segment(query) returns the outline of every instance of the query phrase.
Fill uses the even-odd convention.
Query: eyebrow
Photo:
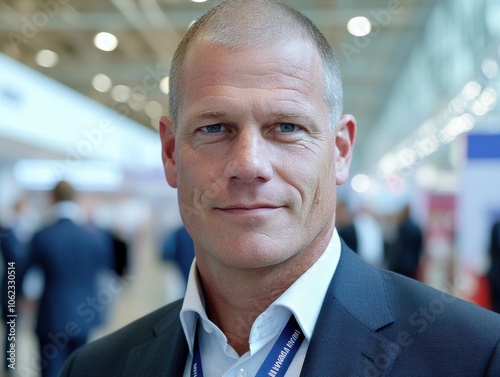
[[[275,111],[271,110],[264,115],[268,118],[279,120],[280,119],[295,119],[299,120],[303,122],[308,122],[311,120],[310,115],[294,111]],[[188,123],[192,123],[194,121],[202,119],[226,119],[231,116],[227,112],[220,110],[202,110],[195,113],[189,118]]]
[[[223,118],[228,116],[227,112],[216,110],[204,110],[206,111],[201,111],[193,114],[190,118],[190,120],[204,119],[209,118]]]
[[[291,111],[272,111],[267,114],[269,117],[276,118],[296,118],[305,119],[309,118],[309,116],[305,114]]]

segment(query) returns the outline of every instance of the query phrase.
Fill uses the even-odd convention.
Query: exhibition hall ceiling
[[[135,120],[146,127],[155,128],[160,114],[168,112],[165,78],[168,74],[170,61],[175,48],[192,21],[218,1],[197,2],[186,0],[0,0],[0,52]],[[359,125],[358,148],[369,142],[366,136],[368,131],[373,129],[400,71],[408,60],[413,46],[421,39],[426,22],[436,1],[432,0],[284,0],[311,18],[325,35],[335,50],[341,67],[344,85],[344,111],[355,115]],[[371,33],[357,38],[348,32],[347,25],[350,19],[361,16],[368,18],[371,23]],[[115,48],[109,34],[101,35],[108,51],[96,47],[96,35],[103,32],[116,36]]]

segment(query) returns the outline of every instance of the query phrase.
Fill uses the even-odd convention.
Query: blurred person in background
[[[487,276],[490,288],[491,296],[492,309],[498,313],[500,313],[500,220],[493,223],[490,233],[489,251],[490,261],[490,267]]]
[[[51,191],[53,222],[35,233],[30,243],[28,257],[25,272],[32,268],[39,268],[44,278],[44,286],[37,310],[37,322],[35,330],[39,344],[42,377],[54,377],[58,375],[64,362],[71,352],[85,344],[92,329],[101,324],[101,315],[103,310],[98,301],[98,279],[100,271],[109,271],[113,266],[113,251],[111,241],[103,233],[91,229],[82,223],[81,211],[76,201],[76,191],[67,181],[59,181]]]
[[[418,224],[411,218],[409,205],[405,205],[395,217],[395,227],[393,237],[385,243],[385,256],[387,269],[415,279],[417,278],[417,273],[423,249],[423,234]]]
[[[357,248],[356,252],[365,260],[375,267],[382,267],[384,260],[384,245],[382,229],[378,219],[374,214],[368,203],[362,202],[356,209],[354,213],[353,226],[356,230],[357,242]]]
[[[159,124],[166,181],[177,190],[182,219],[193,240],[196,256],[190,272],[185,298],[168,305],[76,351],[66,363],[62,376],[89,377],[167,376],[172,377],[204,376],[341,377],[380,376],[391,377],[500,376],[500,315],[438,291],[412,279],[370,266],[341,241],[335,227],[336,188],[348,179],[357,122],[352,115],[342,113],[342,90],[337,61],[326,39],[309,19],[290,7],[272,0],[228,0],[210,9],[190,27],[174,54],[170,75],[170,117],[163,116]]]
[[[0,251],[2,258],[2,268],[3,266],[0,298],[1,296],[2,314],[5,340],[4,343],[4,350],[3,354],[4,370],[6,375],[13,371],[13,367],[12,362],[7,359],[11,358],[9,353],[11,344],[15,344],[11,337],[15,334],[16,327],[8,324],[11,320],[16,322],[21,298],[22,292],[17,271],[22,270],[26,258],[24,245],[18,238],[15,233],[11,228],[0,225]],[[12,327],[14,334],[10,333]]]
[[[13,231],[18,240],[23,244],[26,244],[31,238],[33,234],[36,229],[38,222],[34,213],[34,211],[27,196],[23,194],[16,202],[14,206],[14,212],[10,220],[10,225],[9,226]]]
[[[338,191],[343,194],[337,201],[335,223],[339,235],[348,246],[365,260],[376,267],[382,267],[384,262],[384,244],[382,228],[367,199],[357,195],[350,194],[346,200],[345,187]]]
[[[337,202],[336,213],[336,226],[338,230],[339,235],[342,239],[354,252],[358,252],[358,237],[356,228],[354,222],[353,215],[349,209],[346,200],[340,200]]]
[[[19,278],[19,271],[23,271],[26,262],[27,254],[27,244],[35,228],[35,223],[28,199],[25,195],[21,195],[14,205],[13,210],[7,218],[4,224],[0,225],[0,252],[2,257],[3,267],[3,272],[1,286],[2,313],[5,324],[12,320],[12,316],[16,315],[15,319],[16,327],[6,326],[5,337],[5,350],[4,354],[8,359],[11,344],[15,344],[11,335],[10,331],[19,328],[20,317],[20,313],[28,309],[25,304],[23,288]],[[4,358],[4,370],[7,375],[14,370],[8,366],[13,367],[12,363]]]
[[[111,237],[114,253],[114,269],[116,273],[119,277],[123,278],[130,269],[129,262],[129,245],[125,237],[121,236],[117,230],[108,230],[110,239]]]
[[[165,288],[166,302],[169,303],[183,297],[185,293],[189,274],[194,257],[194,245],[191,237],[185,227],[183,225],[167,234],[163,241],[161,251],[161,258],[167,264]]]
[[[173,262],[179,269],[183,277],[185,285],[187,282],[190,270],[194,257],[194,244],[192,239],[187,230],[184,226],[181,226],[172,233],[167,236],[164,242],[162,250],[162,257],[164,260]]]
[[[2,258],[2,269],[1,292],[2,318],[4,330],[4,337],[2,357],[3,358],[4,374],[1,376],[7,376],[10,370],[8,366],[10,363],[8,359],[9,355],[10,341],[9,336],[10,326],[8,325],[9,317],[7,316],[17,314],[17,300],[20,294],[17,290],[19,286],[16,275],[16,266],[20,266],[17,255],[20,249],[20,243],[12,230],[0,224],[0,251]],[[12,312],[9,312],[9,299],[11,304]],[[13,273],[11,283],[9,283],[9,276]]]

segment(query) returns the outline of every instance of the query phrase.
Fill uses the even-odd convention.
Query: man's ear
[[[336,133],[335,139],[336,149],[336,184],[340,185],[346,182],[349,176],[349,171],[353,150],[356,132],[356,120],[351,114],[345,114],[347,115],[342,115],[335,127]]]
[[[172,122],[170,118],[164,115],[160,120],[159,129],[162,149],[161,150],[162,160],[164,167],[165,176],[167,181],[172,188],[177,188],[177,170],[175,152],[175,130]]]

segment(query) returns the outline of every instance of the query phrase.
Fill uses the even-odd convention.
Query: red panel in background
[[[466,299],[488,309],[492,309],[491,301],[490,288],[488,280],[485,276],[473,276],[476,281],[476,285],[477,289],[468,297]]]
[[[483,276],[479,276],[467,270],[466,266],[457,266],[455,231],[456,231],[456,196],[449,194],[443,194],[429,193],[427,202],[428,210],[427,226],[424,231],[424,254],[418,278],[425,283],[438,289],[442,290],[489,309],[491,305],[488,280]],[[457,268],[462,268],[458,272]]]

